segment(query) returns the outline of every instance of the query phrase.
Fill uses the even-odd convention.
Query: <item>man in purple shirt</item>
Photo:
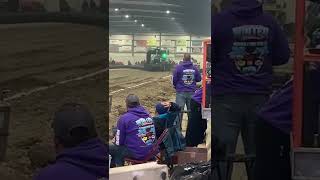
[[[156,139],[156,135],[155,128],[153,121],[148,111],[144,107],[140,105],[139,98],[135,95],[129,94],[126,99],[127,112],[120,117],[117,124],[117,130],[114,144],[110,144],[109,147],[110,154],[112,157],[112,167],[117,166],[124,166],[124,157],[129,157],[138,160],[143,160],[147,154],[151,151],[153,145]]]
[[[214,107],[212,117],[214,126],[212,131],[217,138],[226,146],[226,155],[235,153],[239,133],[241,132],[243,140],[245,153],[251,155],[255,155],[255,127],[257,119],[256,113],[260,106],[266,101],[271,90],[273,66],[280,65],[287,63],[289,59],[290,53],[288,42],[284,33],[273,17],[263,12],[262,4],[255,0],[233,0],[232,5],[225,10],[212,17],[212,58],[214,62],[212,65],[213,79],[213,92],[212,106]],[[231,180],[231,173],[227,176],[227,164],[223,162],[220,163],[222,179],[227,180]],[[253,170],[247,168],[248,179],[253,179]],[[232,173],[232,165],[228,171]]]
[[[196,89],[196,83],[201,81],[201,75],[197,67],[195,67],[191,60],[191,55],[189,54],[185,54],[184,57],[183,62],[176,66],[176,67],[173,73],[173,85],[176,90],[176,103],[180,106],[182,110],[184,109],[185,105],[187,106],[187,110],[190,110],[190,104],[191,98],[194,93]],[[181,130],[181,122],[179,122],[179,126]],[[180,117],[180,120],[182,120],[182,117]]]

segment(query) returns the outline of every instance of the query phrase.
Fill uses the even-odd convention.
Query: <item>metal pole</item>
[[[293,139],[294,147],[296,148],[301,147],[302,141],[302,120],[303,116],[302,113],[303,106],[302,108],[303,96],[303,86],[304,64],[304,29],[305,7],[305,0],[297,0],[296,3],[296,26],[295,43],[294,76],[293,87],[294,85],[293,114]]]
[[[192,51],[192,47],[191,49],[192,41],[192,36],[190,34],[189,38],[190,36],[189,43],[189,52],[191,55]]]
[[[160,49],[162,49],[162,33],[160,33],[159,38],[160,41],[159,42]]]
[[[131,49],[132,53],[132,57],[134,57],[134,46],[135,36],[136,35],[132,34],[132,51]]]
[[[3,102],[5,94],[9,91],[2,91],[0,103],[0,161],[3,161],[5,158],[6,154],[8,137],[9,133],[9,128],[10,110],[10,105],[4,101]]]

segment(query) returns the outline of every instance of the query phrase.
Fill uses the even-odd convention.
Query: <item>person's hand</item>
[[[170,108],[171,107],[171,103],[169,102],[162,102],[161,104],[166,108]]]

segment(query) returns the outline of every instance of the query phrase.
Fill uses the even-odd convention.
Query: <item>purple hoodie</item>
[[[201,80],[201,75],[197,67],[195,67],[191,61],[183,61],[181,64],[177,65],[173,74],[173,84],[177,92],[194,92],[196,89],[196,82],[200,82]]]
[[[269,100],[261,109],[258,114],[262,119],[268,122],[275,127],[288,134],[290,133],[292,126],[292,119],[293,97],[293,82],[291,78],[280,90],[279,90],[274,93]],[[314,96],[312,97],[319,99],[320,94],[318,93],[320,90],[320,68],[319,64],[314,64],[314,68],[311,73],[310,76],[312,83],[313,81],[312,87]]]
[[[139,106],[134,108],[129,108],[126,114],[122,115],[118,121],[117,128],[116,141],[116,145],[126,146],[134,158],[138,160],[142,160],[150,151],[156,138],[155,128],[153,122],[152,118],[151,118],[149,113],[143,106]]]
[[[212,17],[212,55],[214,60],[213,67],[213,87],[215,90],[215,95],[224,94],[246,93],[257,94],[266,94],[270,93],[272,81],[272,66],[284,64],[288,62],[290,55],[290,51],[286,37],[281,28],[273,17],[264,13],[261,4],[255,0],[234,0],[232,6],[228,9]]]
[[[197,89],[192,97],[193,100],[200,104],[202,103],[202,99],[203,89],[202,87],[198,89]],[[211,88],[211,84],[206,84],[206,87],[207,93],[210,93]]]
[[[199,104],[201,104],[202,100],[202,95],[203,93],[202,92],[203,88],[198,88],[200,89],[197,89],[192,97],[193,100]]]
[[[69,180],[73,179],[80,180],[89,180],[106,179],[108,171],[108,156],[107,147],[101,140],[97,139],[93,139],[76,146],[76,147],[64,150],[62,153],[58,154],[56,160],[55,164],[49,166],[41,170],[37,176],[35,176],[34,180]]]
[[[275,127],[288,134],[290,133],[292,124],[292,117],[293,95],[293,81],[289,80],[282,88],[274,93],[269,100],[261,109],[258,114],[264,121],[268,122],[274,127]]]

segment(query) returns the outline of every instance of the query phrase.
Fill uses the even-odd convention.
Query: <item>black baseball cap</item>
[[[53,121],[52,123],[52,127],[54,131],[54,135],[60,140],[67,143],[74,141],[72,140],[78,137],[73,137],[72,131],[77,128],[82,128],[86,130],[87,134],[87,136],[91,137],[95,137],[97,134],[95,126],[94,118],[93,117],[89,110],[84,105],[76,103],[69,103],[62,105],[54,115]]]

